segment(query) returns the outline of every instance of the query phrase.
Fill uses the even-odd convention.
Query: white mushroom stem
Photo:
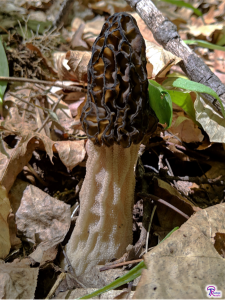
[[[134,169],[137,159],[140,144],[136,145],[132,145],[128,148],[124,148],[118,145],[114,145],[110,147],[103,146],[99,147],[95,145],[88,139],[87,150],[88,156],[86,174],[80,194],[80,213],[74,230],[67,246],[67,254],[77,276],[89,271],[92,267],[100,263],[104,263],[112,259],[121,257],[125,253],[127,245],[132,244],[132,213],[134,197],[135,181]]]

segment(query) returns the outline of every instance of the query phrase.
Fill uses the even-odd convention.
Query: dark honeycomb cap
[[[146,131],[154,131],[157,125],[158,120],[153,111],[150,107],[148,97],[148,85],[146,65],[145,44],[144,40],[140,32],[135,19],[130,15],[126,13],[116,13],[107,19],[99,35],[96,39],[92,47],[92,55],[88,65],[88,77],[87,100],[82,110],[81,119],[82,126],[88,137],[94,144],[110,146],[115,143],[120,145],[125,148],[130,146],[132,143],[136,144],[140,143],[143,138]]]

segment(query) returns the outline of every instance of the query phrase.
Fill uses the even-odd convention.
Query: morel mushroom
[[[95,41],[92,48],[92,55],[88,67],[88,83],[87,100],[81,115],[82,126],[88,137],[87,148],[88,157],[86,175],[80,194],[80,213],[74,230],[67,246],[67,253],[77,276],[89,270],[96,265],[122,256],[126,250],[127,245],[132,244],[132,213],[135,183],[134,169],[137,159],[139,147],[146,131],[154,131],[157,125],[158,120],[149,105],[148,96],[148,84],[146,66],[145,43],[134,18],[126,13],[116,13],[106,21],[100,34]]]

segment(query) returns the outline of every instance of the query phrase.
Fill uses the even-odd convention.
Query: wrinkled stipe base
[[[140,144],[126,148],[116,145],[109,147],[103,146],[99,147],[95,145],[88,139],[87,149],[88,155],[86,175],[80,193],[80,213],[74,230],[66,248],[67,254],[77,276],[89,271],[94,266],[100,263],[104,263],[114,258],[119,258],[125,253],[127,245],[132,244],[132,214],[135,182],[134,169],[137,159]]]

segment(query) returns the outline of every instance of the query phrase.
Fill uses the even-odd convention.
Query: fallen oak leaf
[[[225,271],[225,261],[217,251],[215,243],[216,237],[218,233],[225,233],[224,217],[225,209],[225,204],[219,204],[197,212],[165,241],[157,246],[150,252],[143,257],[148,270],[143,271],[141,279],[137,287],[134,297],[136,299],[160,299],[187,298],[191,299],[196,298],[207,298],[205,287],[209,284],[216,285],[223,294],[225,293],[224,281]]]
[[[37,249],[29,256],[31,257],[40,263],[44,252],[62,242],[69,229],[71,220],[70,214],[70,206],[59,200],[52,197],[33,185],[29,185],[24,191],[20,206],[16,213],[16,222],[19,236],[24,240],[30,243],[38,244]]]
[[[34,299],[34,295],[37,283],[37,279],[39,270],[39,268],[30,268],[31,260],[27,258],[20,261],[15,261],[11,263],[1,263],[0,266],[0,298],[3,299]]]

